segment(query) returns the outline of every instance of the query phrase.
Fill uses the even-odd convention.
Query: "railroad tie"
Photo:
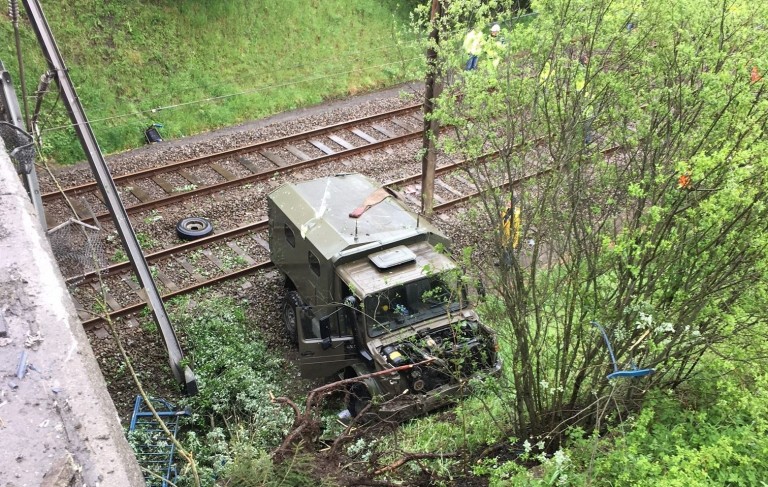
[[[453,194],[458,197],[462,197],[463,195],[462,193],[454,188],[443,181],[439,179],[435,181],[437,184],[449,192]]]
[[[321,142],[317,140],[309,140],[310,145],[311,144],[320,150],[327,155],[330,155],[335,154],[336,151],[335,151],[326,145]]]
[[[226,272],[230,270],[227,266],[222,263],[209,249],[202,249],[201,252],[217,267],[221,270]]]
[[[199,186],[204,186],[204,183],[193,173],[190,170],[182,168],[176,172],[192,184]]]
[[[351,144],[351,143],[340,137],[335,135],[328,135],[329,140],[330,139],[342,147],[348,150],[354,149],[356,147],[355,146]]]
[[[396,118],[391,120],[394,124],[400,127],[406,131],[407,132],[411,132],[415,130],[417,128],[404,121],[400,120]]]
[[[255,174],[258,174],[264,171],[260,168],[250,160],[247,159],[243,157],[238,157],[237,160],[238,162],[250,171]]]
[[[159,186],[162,190],[168,194],[173,194],[175,189],[173,185],[161,176],[157,175],[152,177],[152,181]]]
[[[378,140],[372,136],[361,130],[357,129],[352,129],[351,132],[362,139],[370,143],[374,143],[378,142]]]
[[[223,166],[217,163],[211,163],[210,166],[212,169],[228,181],[232,181],[239,178]]]
[[[133,291],[135,292],[142,288],[140,286],[136,281],[133,276],[132,272],[121,273],[121,278],[126,285]]]
[[[410,122],[411,123],[416,127],[420,128],[424,126],[424,117],[423,117],[421,112],[417,112],[419,113],[413,113],[404,117],[406,121]]]
[[[75,296],[71,294],[70,298],[75,306],[78,316],[81,321],[86,321],[92,318],[92,314],[86,311],[85,309]]]
[[[140,301],[145,303],[148,301],[146,293],[142,287],[138,283],[138,282],[134,276],[133,272],[126,272],[121,274],[121,278],[126,285],[135,293]]]
[[[286,145],[285,149],[292,154],[302,161],[307,161],[311,159],[311,157],[296,147],[291,145]]]
[[[141,188],[134,186],[129,186],[127,189],[142,203],[148,202],[153,200],[152,196]]]
[[[168,291],[174,291],[178,290],[178,286],[164,273],[158,270],[156,274],[157,279],[165,286]]]
[[[106,290],[102,288],[101,282],[92,281],[90,284],[93,289],[104,299],[104,301],[113,311],[121,309],[122,307]]]
[[[286,161],[282,157],[276,153],[266,150],[262,150],[262,151],[257,152],[278,167],[283,167],[287,165]]]
[[[196,268],[185,259],[183,258],[175,257],[174,260],[186,270],[192,278],[199,282],[203,282],[207,279],[199,273]]]
[[[463,184],[467,186],[468,188],[473,189],[475,188],[475,185],[461,176],[457,174],[453,174],[452,177],[459,181]]]
[[[261,246],[269,252],[270,248],[269,243],[262,238],[258,235],[254,234],[252,234],[252,238]]]
[[[241,258],[249,265],[253,265],[257,262],[252,258],[241,248],[234,242],[229,241],[225,243],[229,247]]]
[[[133,317],[131,316],[132,317],[124,318],[125,325],[129,328],[134,328],[139,326],[140,325],[138,321]]]
[[[375,129],[377,131],[384,135],[388,138],[394,138],[395,134],[381,125],[379,124],[374,124],[370,126]]]

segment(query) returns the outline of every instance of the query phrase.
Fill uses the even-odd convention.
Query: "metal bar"
[[[5,105],[9,119],[7,121],[26,133],[24,122],[22,117],[17,98],[10,74],[0,62],[0,75],[2,78],[2,93],[3,99],[1,103]],[[33,163],[30,171],[24,174],[22,179],[26,190],[36,211],[42,230],[47,230],[47,223],[35,168]]]
[[[177,380],[184,385],[187,393],[192,394],[197,392],[196,378],[190,367],[182,365],[183,353],[174,329],[168,317],[161,297],[156,287],[145,259],[129,220],[128,215],[119,197],[116,187],[76,93],[59,50],[38,0],[22,0],[50,68],[55,74],[63,100],[97,182],[131,262],[142,286],[145,290],[154,316],[161,330],[172,370]]]

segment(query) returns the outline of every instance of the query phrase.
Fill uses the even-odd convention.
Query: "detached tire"
[[[213,232],[213,226],[207,219],[199,217],[189,217],[179,221],[176,227],[177,236],[183,240],[196,240],[207,236]]]
[[[291,343],[298,344],[298,333],[297,329],[299,320],[297,310],[301,305],[301,299],[297,291],[287,291],[283,307],[283,319],[288,337]]]

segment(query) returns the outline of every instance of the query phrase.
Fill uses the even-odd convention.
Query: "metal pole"
[[[438,78],[439,69],[437,59],[437,49],[439,38],[438,20],[442,14],[442,5],[441,0],[432,0],[431,12],[430,16],[432,27],[429,37],[429,43],[426,54],[427,60],[427,71],[424,108],[424,122],[422,168],[422,178],[421,182],[422,190],[422,211],[425,215],[429,215],[433,212],[434,198],[434,183],[436,164],[436,138],[439,132],[439,122],[432,117],[434,106],[434,99],[440,94],[441,88]]]
[[[18,4],[17,0],[10,0],[9,5],[10,14],[14,30],[15,43],[16,47],[19,72],[19,80],[22,96],[22,103],[24,111],[24,119],[26,131],[31,134],[32,132],[30,122],[26,92],[26,86],[23,60],[21,50],[20,36],[18,24],[18,19],[19,15],[18,8]]]
[[[195,394],[197,389],[196,379],[190,367],[182,365],[183,353],[149,269],[115,185],[70,78],[68,72],[38,0],[22,0],[50,68],[56,77],[62,97],[99,187],[139,281],[146,292],[149,304],[162,333],[169,358],[170,365],[177,380],[184,385],[187,394]]]
[[[25,129],[16,94],[10,74],[6,69],[0,60],[0,76],[2,79],[2,99],[0,103],[5,106],[7,118],[7,122],[13,125],[29,136],[31,142],[33,140],[32,135],[28,133]],[[44,208],[33,160],[28,170],[22,171],[22,181],[37,214],[38,220],[42,229],[46,231],[47,225]]]

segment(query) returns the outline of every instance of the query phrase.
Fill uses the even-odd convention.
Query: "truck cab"
[[[448,397],[470,376],[498,372],[500,368],[494,333],[481,323],[468,300],[461,270],[447,253],[450,241],[425,218],[413,212],[392,193],[386,192],[377,182],[358,174],[346,174],[282,185],[268,196],[270,231],[270,252],[273,263],[284,274],[286,287],[283,315],[287,334],[299,348],[301,374],[307,378],[324,378],[338,375],[345,379],[389,369],[399,369],[390,375],[364,381],[365,395],[379,397],[385,401],[408,395],[407,403],[391,407],[428,410],[437,402],[427,400],[430,393]]]

